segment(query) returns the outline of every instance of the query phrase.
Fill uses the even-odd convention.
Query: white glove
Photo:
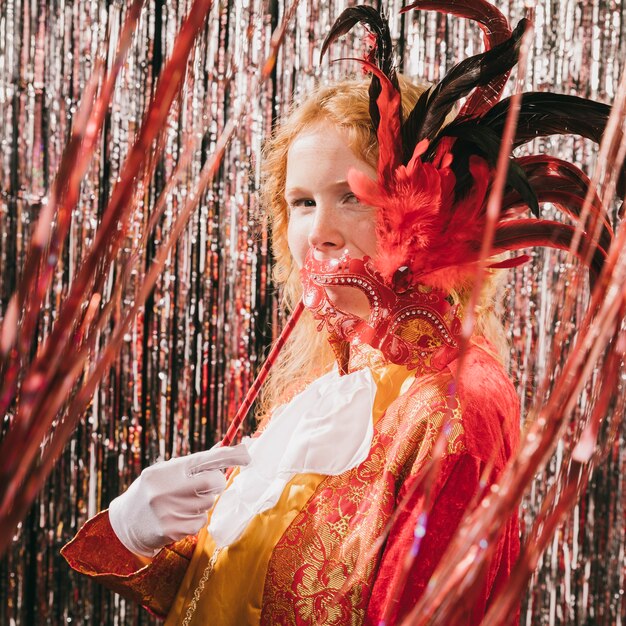
[[[219,447],[158,463],[145,469],[126,491],[111,502],[109,509],[109,517],[112,528],[123,545],[133,553],[151,558],[164,546],[183,537],[197,533],[207,521],[206,513],[226,486],[226,479],[221,470],[228,467],[249,464],[250,458],[245,443],[230,447]]]

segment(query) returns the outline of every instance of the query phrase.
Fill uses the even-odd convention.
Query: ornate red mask
[[[462,328],[458,315],[459,304],[451,304],[450,297],[444,292],[426,285],[412,285],[407,274],[408,270],[398,270],[393,278],[393,288],[386,283],[370,258],[352,259],[347,253],[336,259],[318,261],[309,250],[301,274],[304,304],[319,322],[318,331],[325,326],[332,339],[353,344],[364,343],[380,350],[389,361],[426,372],[439,370],[454,358],[458,350],[457,339]],[[326,287],[358,288],[368,299],[371,314],[367,320],[338,308],[332,301]]]

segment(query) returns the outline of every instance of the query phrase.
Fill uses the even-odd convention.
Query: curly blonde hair
[[[287,234],[289,215],[284,193],[285,189],[288,151],[295,138],[304,130],[322,121],[328,121],[345,132],[348,137],[349,147],[361,158],[375,168],[378,155],[377,138],[372,126],[369,111],[368,80],[346,80],[318,88],[301,103],[293,107],[286,119],[277,129],[264,148],[264,162],[261,192],[261,201],[270,219],[274,259],[274,279],[282,289],[282,306],[291,311],[302,295],[298,269],[288,247]],[[317,332],[315,323],[309,312],[305,311],[285,346],[265,388],[261,410],[263,414],[302,389],[308,383],[326,372],[332,367],[334,360],[325,332]],[[506,344],[502,325],[494,313],[495,281],[490,279],[485,288],[477,316],[476,334],[485,336],[497,350],[500,357],[504,358]],[[408,115],[427,86],[413,83],[399,75],[404,115]],[[453,294],[462,305],[468,300],[472,286],[459,285]]]

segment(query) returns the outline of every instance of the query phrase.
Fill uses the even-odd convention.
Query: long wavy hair
[[[369,114],[368,80],[346,80],[318,88],[301,103],[295,106],[264,147],[264,162],[261,192],[261,201],[270,219],[274,259],[274,279],[281,288],[283,308],[290,311],[300,299],[302,293],[298,269],[288,247],[287,234],[289,215],[284,193],[285,189],[288,151],[295,138],[305,129],[321,121],[328,121],[343,130],[354,153],[375,168],[378,155],[378,145]],[[286,401],[313,380],[328,371],[334,363],[334,357],[327,341],[327,333],[316,331],[316,324],[309,312],[305,311],[274,366],[264,391],[260,414],[265,415],[277,405]],[[493,276],[486,282],[477,314],[476,334],[487,338],[503,361],[506,357],[507,349],[502,324],[494,309],[498,280]],[[404,113],[408,115],[427,86],[412,83],[399,75]],[[471,289],[471,284],[457,285],[452,295],[462,305],[467,302]]]

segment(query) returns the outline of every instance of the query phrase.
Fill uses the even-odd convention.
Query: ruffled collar
[[[276,409],[267,427],[258,437],[245,439],[251,461],[236,475],[228,489],[222,493],[211,514],[209,530],[218,548],[228,546],[239,538],[253,517],[275,506],[289,481],[297,474],[339,475],[363,463],[369,454],[374,432],[373,408],[377,390],[375,378],[368,368],[364,368],[342,377],[336,369],[314,381],[288,403]]]

